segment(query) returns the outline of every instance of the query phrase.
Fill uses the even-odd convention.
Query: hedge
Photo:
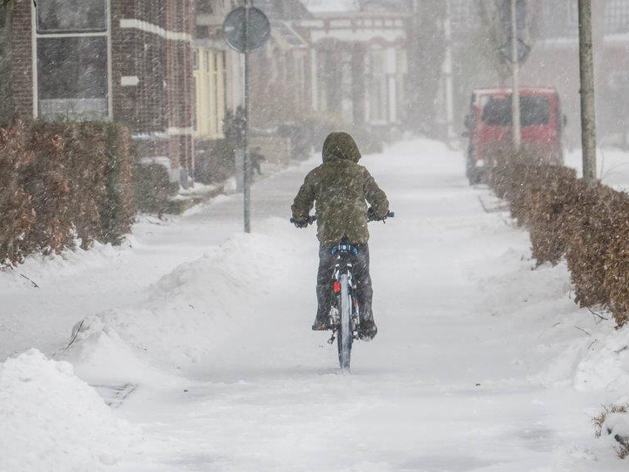
[[[40,252],[45,254],[56,253],[75,246],[78,241],[83,248],[89,248],[94,241],[117,244],[125,233],[129,233],[135,213],[132,178],[133,159],[130,150],[130,136],[125,128],[117,124],[95,123],[51,123],[35,122],[30,124],[20,123],[0,129],[0,265],[14,265],[21,262],[30,254]]]
[[[629,320],[629,228],[629,195],[600,184],[589,189],[572,169],[560,166],[518,164],[518,158],[504,159],[504,164],[494,169],[490,179],[490,184],[497,195],[509,202],[512,216],[529,229],[532,254],[538,265],[545,263],[556,264],[565,257],[570,273],[576,301],[582,307],[600,307],[611,311],[619,328]]]

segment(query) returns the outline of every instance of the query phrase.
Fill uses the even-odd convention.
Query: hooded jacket
[[[369,238],[367,212],[367,202],[373,209],[375,217],[384,218],[389,210],[389,203],[385,193],[380,189],[366,168],[358,164],[361,155],[353,138],[348,133],[332,133],[325,140],[322,153],[323,163],[308,174],[296,197],[292,206],[293,218],[298,221],[306,221],[315,201],[318,230],[317,235],[320,242],[326,245],[338,244],[346,234],[351,244],[366,244]]]

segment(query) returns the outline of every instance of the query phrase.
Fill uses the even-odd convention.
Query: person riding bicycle
[[[332,302],[332,290],[330,284],[335,268],[335,258],[330,249],[339,244],[345,238],[351,245],[357,246],[358,251],[353,262],[353,273],[360,309],[360,322],[359,335],[364,339],[371,339],[377,334],[377,328],[373,319],[372,304],[373,293],[369,269],[368,220],[384,220],[389,212],[389,204],[386,194],[379,187],[366,168],[358,164],[361,154],[354,140],[349,134],[342,132],[330,133],[324,142],[322,155],[323,163],[308,173],[292,205],[293,223],[299,228],[305,228],[309,225],[310,211],[316,201],[317,235],[320,242],[317,288],[318,308],[312,330],[330,330],[330,313]]]

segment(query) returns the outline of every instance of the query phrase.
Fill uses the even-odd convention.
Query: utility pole
[[[445,0],[446,4],[446,14],[444,22],[444,29],[446,45],[445,59],[443,69],[445,77],[445,96],[447,136],[448,143],[452,144],[456,136],[454,130],[454,110],[453,87],[453,63],[452,40],[451,13],[450,0]]]
[[[596,134],[595,111],[595,93],[592,26],[592,9],[591,0],[578,0],[579,32],[580,78],[581,112],[582,144],[583,168],[583,179],[588,187],[593,187],[596,183]]]
[[[521,146],[520,88],[519,71],[520,66],[519,61],[519,39],[517,21],[517,0],[511,0],[511,52],[513,60],[512,65],[512,113],[513,145],[516,152],[520,150]]]
[[[244,158],[243,169],[244,177],[243,181],[244,185],[243,193],[244,207],[244,229],[245,233],[251,233],[251,186],[250,157],[248,147],[248,136],[250,113],[250,54],[249,47],[248,28],[250,20],[250,4],[251,0],[245,0],[244,45],[245,43],[244,58],[244,76],[245,114],[245,125],[243,134],[244,150]]]

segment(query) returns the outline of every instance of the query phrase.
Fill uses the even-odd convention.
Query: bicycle
[[[332,283],[332,288],[334,295],[330,315],[330,323],[333,333],[328,343],[333,344],[337,339],[339,365],[341,370],[349,371],[351,362],[351,352],[353,341],[361,339],[360,334],[360,307],[357,299],[354,294],[356,288],[352,274],[352,258],[358,254],[359,247],[350,243],[345,236],[339,244],[329,249],[336,258],[335,268]],[[395,216],[395,212],[389,212],[383,219],[376,219],[370,216],[368,221],[384,221]],[[316,216],[311,216],[304,222],[306,226],[312,224],[317,220]],[[296,222],[291,217],[291,224]]]

